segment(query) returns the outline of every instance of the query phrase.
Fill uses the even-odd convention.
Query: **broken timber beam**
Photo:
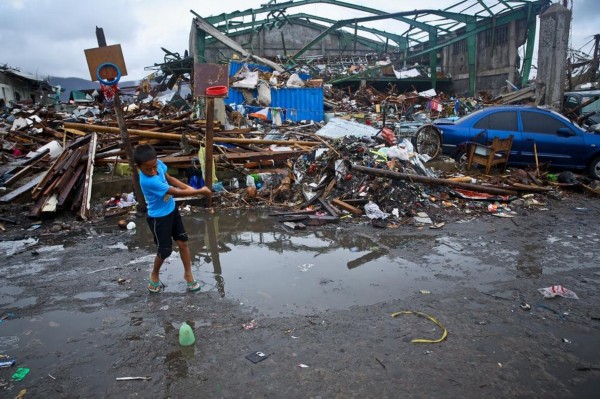
[[[343,201],[338,198],[337,198],[332,201],[331,200],[332,205],[336,206],[353,214],[357,215],[361,215],[363,212],[362,210],[349,204],[348,203]]]
[[[94,160],[96,148],[97,140],[97,134],[94,132],[92,135],[90,143],[88,149],[88,157],[85,177],[83,193],[83,197],[80,210],[80,215],[83,220],[88,220],[90,215],[90,206],[92,190],[92,185],[94,166]]]
[[[281,65],[255,55],[251,54],[247,51],[239,44],[227,36],[212,25],[195,12],[190,10],[196,17],[196,21],[195,22],[197,27],[228,47],[239,53],[244,57],[249,57],[258,62],[268,66],[279,72],[283,72],[284,70]]]
[[[407,180],[426,184],[441,185],[452,187],[456,187],[478,192],[482,192],[500,195],[517,195],[517,191],[491,186],[485,186],[476,184],[457,182],[446,179],[434,178],[425,176],[400,173],[382,169],[376,169],[353,164],[351,169],[356,171],[371,175],[391,178],[394,179]]]
[[[320,145],[320,142],[310,141],[276,140],[265,140],[249,139],[222,137],[214,137],[213,142],[218,143],[245,144],[254,144],[261,145],[265,144],[290,145],[300,145],[313,146]],[[147,138],[166,140],[173,140],[180,141],[183,134],[162,132],[155,132],[144,130],[128,129],[128,133],[131,135],[136,135]],[[64,122],[64,128],[73,128],[88,131],[92,131],[100,133],[119,133],[120,129],[104,126],[68,122]],[[190,134],[187,138],[190,143],[198,145],[198,141]]]

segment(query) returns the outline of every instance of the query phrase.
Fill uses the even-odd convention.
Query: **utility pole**
[[[590,81],[595,82],[597,81],[598,73],[600,62],[599,58],[600,54],[599,46],[600,42],[600,33],[593,36],[595,41],[594,46],[593,56],[591,61],[589,75],[590,73]]]

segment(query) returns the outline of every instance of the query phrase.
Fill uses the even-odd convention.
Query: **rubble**
[[[530,192],[538,198],[536,205],[545,203],[544,196],[560,197],[561,184],[519,169],[502,175],[482,176],[476,171],[466,172],[451,160],[440,156],[441,137],[429,123],[439,118],[455,118],[492,103],[511,103],[533,99],[534,88],[530,87],[495,98],[455,98],[434,90],[399,93],[391,84],[385,93],[369,86],[343,91],[320,79],[302,75],[302,69],[279,71],[239,61],[229,87],[243,89],[248,102],[225,104],[225,114],[212,125],[215,174],[215,207],[226,209],[242,206],[278,208],[277,216],[291,229],[355,220],[363,222],[367,204],[372,204],[390,217],[376,227],[396,227],[407,224],[420,225],[424,213],[434,226],[442,226],[446,220],[489,213],[487,202],[509,203]],[[135,199],[124,209],[91,203],[94,171],[102,177],[126,179],[130,171],[112,109],[115,105],[96,95],[96,103],[66,107],[49,106],[5,108],[0,118],[0,180],[4,192],[0,204],[27,203],[28,217],[37,218],[70,211],[83,220],[124,215],[135,210]],[[173,174],[185,175],[189,182],[201,183],[205,137],[208,126],[201,101],[182,91],[183,82],[176,83],[173,91],[167,97],[145,79],[132,98],[133,102],[123,105],[124,120],[133,145],[143,142],[152,143]],[[297,120],[288,110],[271,106],[268,94],[259,95],[261,83],[272,90],[292,86],[301,91],[316,86],[322,90],[323,106],[327,109],[322,120]],[[595,184],[585,180],[568,186],[576,186],[592,194],[598,194]],[[494,208],[499,212],[506,211],[508,205]],[[525,202],[516,202],[517,206],[527,206]]]

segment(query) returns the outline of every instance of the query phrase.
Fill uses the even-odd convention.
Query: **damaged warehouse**
[[[73,38],[81,64],[60,51],[61,61],[81,71],[75,83],[60,102],[60,89],[23,72],[0,72],[0,88],[7,101],[0,106],[0,397],[314,398],[475,397],[596,397],[600,389],[598,351],[600,258],[600,91],[580,91],[582,85],[598,86],[598,34],[590,57],[581,52],[571,60],[569,32],[577,28],[567,1],[517,0],[429,0],[411,4],[381,0],[237,0],[224,4],[191,0],[129,2],[106,0],[94,14],[85,3],[24,1],[0,3],[2,15],[27,15],[28,21],[72,19],[45,31]],[[26,25],[40,38],[37,23]],[[44,42],[50,52],[62,47]],[[39,60],[46,54],[28,49]]]

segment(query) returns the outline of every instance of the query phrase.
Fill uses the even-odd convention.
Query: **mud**
[[[145,288],[154,248],[142,216],[135,231],[119,230],[114,221],[92,224],[71,223],[70,228],[49,234],[46,227],[8,231],[0,243],[0,315],[15,314],[0,323],[0,353],[16,358],[17,366],[0,371],[0,397],[13,397],[24,388],[30,397],[76,398],[81,397],[299,397],[596,397],[600,391],[599,230],[600,203],[588,196],[574,194],[531,209],[520,209],[513,220],[486,215],[476,218],[460,215],[438,230],[405,226],[394,229],[376,229],[366,223],[344,223],[293,232],[263,213],[243,210],[228,214],[197,211],[184,216],[190,238],[194,275],[205,283],[201,293],[186,293],[178,254],[173,254],[160,275],[167,287],[164,293],[151,296]],[[580,299],[544,299],[536,289],[559,283],[575,292]],[[443,331],[428,319],[409,314],[391,318],[392,312],[414,310],[433,316],[449,333],[442,343],[410,343],[415,338],[438,339]],[[183,348],[178,345],[178,328],[184,320],[194,328],[197,344]],[[22,382],[9,381],[18,366],[32,370]],[[244,357],[255,350],[269,355],[256,365]],[[117,377],[148,376],[151,380],[117,381]],[[253,319],[258,326],[250,331],[241,327]]]

